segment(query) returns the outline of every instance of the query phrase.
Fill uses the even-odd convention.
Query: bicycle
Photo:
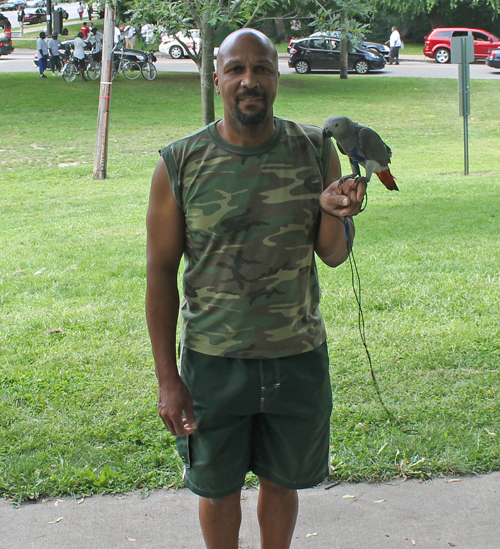
[[[144,52],[147,56],[147,60],[141,65],[141,72],[144,79],[151,81],[155,79],[157,75],[157,71],[156,67],[153,63],[157,60],[152,51]]]
[[[122,47],[119,54],[116,53],[116,49],[112,52],[114,53],[113,68],[112,79],[116,76],[121,72],[125,77],[130,80],[134,80],[138,78],[141,74],[141,67],[136,61],[130,60],[124,57],[125,51],[123,47]],[[118,54],[118,59],[114,58]]]
[[[62,74],[63,78],[66,82],[73,82],[76,78],[79,73],[80,75],[80,70],[75,62],[73,53],[71,53],[66,62],[62,70]],[[85,61],[88,67],[89,59],[89,55],[85,53]]]

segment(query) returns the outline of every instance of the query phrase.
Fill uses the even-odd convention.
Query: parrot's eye
[[[334,125],[336,126],[334,127],[338,127],[338,123]]]

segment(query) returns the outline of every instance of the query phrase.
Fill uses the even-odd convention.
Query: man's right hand
[[[160,386],[159,391],[158,412],[168,430],[174,435],[189,435],[197,428],[194,415],[192,398],[188,389],[180,376],[176,376],[175,380],[170,381],[166,387]]]

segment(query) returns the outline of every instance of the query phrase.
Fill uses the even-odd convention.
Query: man
[[[89,34],[89,29],[87,25],[87,22],[83,22],[82,27],[81,25],[80,32],[82,33],[83,37],[84,41],[85,40],[88,38]]]
[[[74,49],[73,53],[74,61],[82,76],[82,81],[88,81],[85,77],[85,71],[86,67],[85,58],[85,50],[87,43],[83,40],[83,36],[82,32],[78,32],[76,37],[74,41]]]
[[[48,48],[46,41],[46,35],[43,31],[39,33],[39,37],[37,40],[37,50],[39,61],[39,68],[40,78],[46,78],[46,75],[44,75],[44,71],[46,70],[47,66],[47,61],[49,57],[49,53]]]
[[[24,20],[25,12],[23,7],[21,6],[19,6],[17,16],[17,20],[19,24],[21,35],[23,34]]]
[[[132,25],[127,25],[124,30],[125,38],[125,43],[127,48],[133,49],[135,48],[136,36],[136,30],[134,26]]]
[[[149,23],[146,23],[142,25],[141,30],[141,36],[143,44],[143,49],[147,49],[144,47],[150,44],[149,43],[153,40],[154,36],[154,34],[153,25]]]
[[[103,37],[102,33],[98,32],[97,28],[93,27],[91,31],[91,35],[88,41],[88,43],[92,45],[92,49],[91,51],[93,58],[93,60],[100,63],[102,58],[102,49]]]
[[[393,64],[399,65],[399,51],[402,45],[402,42],[400,34],[396,26],[393,26],[390,38],[385,44],[389,44],[390,50],[390,54],[389,52],[390,58],[388,64]]]
[[[120,44],[121,36],[121,31],[118,25],[115,25],[114,30],[114,46],[116,47]]]
[[[61,45],[61,42],[59,38],[57,33],[53,33],[51,38],[48,44],[48,48],[50,55],[50,66],[53,76],[57,76],[55,72],[60,72],[62,66],[60,58],[59,49]]]
[[[146,310],[159,388],[158,411],[167,429],[177,437],[178,451],[185,463],[185,484],[200,497],[200,521],[207,549],[237,549],[241,518],[240,493],[247,471],[252,470],[260,480],[258,511],[262,549],[285,549],[290,546],[298,510],[297,490],[321,483],[328,474],[331,395],[325,328],[318,308],[319,292],[314,253],[330,266],[337,266],[347,258],[346,222],[353,236],[355,226],[343,216],[358,214],[365,190],[350,179],[340,185],[340,163],[330,141],[324,139],[321,129],[286,121],[272,116],[279,78],[277,50],[267,36],[253,29],[241,29],[230,34],[219,47],[214,83],[224,105],[224,118],[163,149],[153,177],[148,215],[148,282]],[[184,297],[182,307],[181,376],[176,366],[176,325],[179,306],[176,271],[184,254]]]

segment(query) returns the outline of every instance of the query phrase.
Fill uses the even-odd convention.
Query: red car
[[[450,62],[451,54],[451,40],[452,36],[473,36],[474,40],[475,59],[486,59],[490,50],[500,47],[500,40],[492,34],[486,31],[478,29],[455,27],[457,28],[435,28],[425,39],[425,44],[423,52],[426,57],[433,58],[439,63],[446,63]]]
[[[37,8],[33,9],[26,9],[24,15],[23,22],[29,24],[37,24],[46,21],[46,13],[45,9],[41,8]]]

